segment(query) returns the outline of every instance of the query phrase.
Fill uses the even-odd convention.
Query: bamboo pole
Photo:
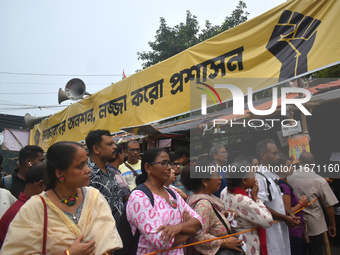
[[[330,245],[329,242],[327,234],[327,232],[324,232],[323,234],[324,244],[326,251],[326,255],[331,255]]]

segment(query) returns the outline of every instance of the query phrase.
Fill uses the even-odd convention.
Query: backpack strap
[[[266,179],[267,187],[267,191],[269,195],[268,196],[270,203],[272,200],[272,196],[270,188],[271,183],[270,182],[266,176],[262,173],[261,172],[257,172],[255,173],[261,175]]]
[[[287,182],[280,179],[279,178],[280,189],[283,194],[284,192],[284,190],[282,186],[280,185],[283,184],[284,184],[289,187],[291,194],[293,193],[293,189],[291,185]]]
[[[12,175],[8,175],[10,176],[7,176],[3,178],[4,180],[4,188],[8,190],[10,190],[12,186],[12,179],[13,181]]]
[[[144,184],[142,184],[144,183],[140,184],[133,190],[139,190],[143,192],[149,199],[151,203],[152,206],[154,206],[154,198],[152,193],[148,187]],[[174,192],[170,189],[165,187],[165,188],[176,201],[177,201],[177,198]]]
[[[165,188],[176,201],[177,201],[177,198],[174,192],[172,192],[174,191],[169,188],[166,188],[165,186]]]
[[[151,191],[150,190],[144,183],[140,184],[133,190],[139,190],[143,192],[149,199],[151,203],[152,206],[154,206],[154,198]]]
[[[132,254],[136,254],[137,253],[138,245],[140,237],[140,232],[138,228],[137,227],[135,233],[133,236],[131,229],[131,227],[127,219],[126,211],[126,207],[127,203],[126,203],[121,217],[117,228],[123,242],[123,249],[122,249],[115,251],[115,254],[120,255]],[[140,184],[133,190],[138,190],[143,192],[149,199],[152,206],[154,206],[154,198],[152,193],[148,187],[144,184]],[[177,201],[175,193],[170,189],[165,188],[171,195]]]

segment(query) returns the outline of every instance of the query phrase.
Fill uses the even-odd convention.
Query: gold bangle
[[[70,255],[69,249],[66,249],[65,251],[65,255]]]

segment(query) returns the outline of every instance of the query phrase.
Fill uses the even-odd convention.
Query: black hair
[[[32,160],[32,161],[38,157],[38,153],[44,153],[43,149],[39,146],[35,145],[28,145],[24,147],[19,151],[19,164],[23,166],[24,165],[25,165],[27,159]]]
[[[90,154],[91,154],[93,150],[93,146],[95,145],[99,146],[102,141],[102,136],[111,136],[110,132],[107,130],[101,130],[100,129],[96,130],[90,131],[85,139],[86,145],[88,149],[89,153]]]
[[[228,189],[231,191],[233,191],[236,187],[240,187],[242,183],[243,179],[243,178],[247,178],[249,175],[249,174],[246,170],[243,174],[242,178],[227,178],[226,180]],[[249,160],[248,157],[240,156],[239,159],[234,161],[231,165],[232,168],[235,169],[235,172],[240,173],[242,173],[241,168],[246,166],[250,166]]]
[[[145,164],[148,163],[154,162],[161,152],[166,152],[167,154],[169,153],[165,150],[161,148],[153,148],[146,151],[145,152],[142,157],[141,166],[141,168],[142,174],[138,175],[136,178],[136,183],[137,187],[138,185],[143,183],[147,180],[148,174],[145,169]]]
[[[47,163],[45,162],[41,162],[37,164],[36,164],[29,168],[25,176],[25,182],[28,183],[34,183],[38,182],[42,180],[46,182],[44,183],[47,183]]]
[[[282,166],[286,164],[287,161],[293,161],[292,158],[288,157],[288,156],[281,152],[280,151],[279,156],[280,154],[279,165],[283,165]]]
[[[139,144],[139,143],[136,139],[132,139],[132,140],[127,141],[126,146],[126,151],[128,149],[128,145],[131,143],[135,143]]]
[[[190,152],[188,148],[184,146],[180,146],[182,147],[178,147],[175,151],[175,155],[179,155],[177,156],[182,157],[184,154],[187,158],[188,157],[190,156]]]
[[[261,154],[264,153],[268,152],[268,145],[269,143],[276,144],[274,140],[270,139],[266,139],[264,140],[263,140],[257,143],[255,150],[256,150],[256,157],[257,155],[258,159],[261,159]]]
[[[236,157],[233,162],[240,161],[246,161],[251,165],[254,159],[258,160],[259,159],[255,156],[254,155],[248,156],[241,155],[241,156]]]
[[[182,157],[178,155],[177,156],[174,152],[170,152],[170,161],[172,162],[180,159]]]
[[[248,156],[249,163],[252,164],[253,160],[255,159],[259,161],[258,157],[254,155],[249,155],[251,156]]]
[[[57,169],[61,171],[66,171],[71,164],[72,164],[74,156],[79,148],[85,148],[80,144],[75,142],[65,141],[61,141],[63,142],[58,142],[50,146],[48,150],[46,155],[47,161],[48,182],[48,189],[50,189],[54,188],[57,181],[57,178],[55,173],[56,169]]]
[[[116,151],[117,149],[117,154],[120,153],[122,153],[123,152],[122,147],[120,144],[115,144],[117,148]]]
[[[212,174],[207,174],[200,173],[201,178],[196,178],[200,176],[196,176],[192,179],[190,173],[192,168],[199,166],[202,169],[206,168],[213,167],[212,163],[208,160],[202,159],[197,161],[195,165],[188,165],[184,166],[181,172],[180,179],[181,183],[184,185],[187,190],[190,190],[196,192],[200,190],[203,186],[203,185],[202,181],[206,179],[210,179],[211,175]]]
[[[3,156],[0,152],[0,167],[2,165],[3,161]]]

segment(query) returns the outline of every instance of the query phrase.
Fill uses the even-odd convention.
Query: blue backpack
[[[127,219],[126,212],[126,207],[127,203],[126,201],[124,208],[122,215],[121,215],[117,229],[122,240],[123,244],[123,248],[115,251],[115,255],[135,255],[137,252],[138,245],[140,237],[140,233],[138,227],[136,230],[135,235],[132,234],[131,227]],[[140,184],[133,190],[139,190],[143,192],[150,200],[152,206],[154,206],[154,198],[151,191],[150,190],[146,185],[142,184]],[[165,188],[171,195],[176,201],[177,199],[175,194],[171,189]]]

